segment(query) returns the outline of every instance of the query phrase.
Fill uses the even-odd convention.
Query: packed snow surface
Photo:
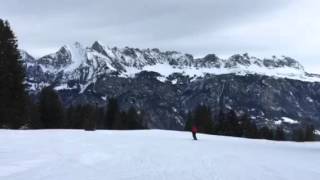
[[[22,131],[0,130],[0,179],[7,180],[96,180],[116,179],[157,180],[201,179],[206,180],[278,180],[318,180],[320,176],[320,143],[308,143],[278,142],[263,140],[254,140],[198,134],[200,141],[192,141],[190,133],[186,132],[165,131],[159,130],[127,131],[97,131],[91,132],[79,130],[28,130]]]

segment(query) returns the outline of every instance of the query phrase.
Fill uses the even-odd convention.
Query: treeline
[[[29,120],[26,124],[26,128],[33,129],[57,129],[61,128],[66,129],[84,129],[88,130],[103,129],[115,129],[119,130],[136,129],[145,129],[147,128],[146,124],[143,119],[142,114],[132,107],[127,111],[121,111],[116,98],[112,98],[108,99],[108,104],[104,107],[100,107],[97,105],[78,105],[74,106],[72,105],[66,108],[65,109],[58,94],[51,87],[47,87],[42,89],[40,93],[39,102],[37,103],[29,102]]]
[[[292,140],[301,142],[304,141],[315,141],[314,128],[312,125],[307,125],[300,127],[296,129],[290,133],[286,133],[281,125],[275,129],[268,128],[267,126],[261,127],[257,127],[254,121],[251,120],[249,116],[245,115],[238,117],[234,111],[230,110],[226,111],[227,112],[222,111],[215,117],[212,116],[210,108],[204,105],[200,105],[195,108],[193,112],[189,112],[186,123],[185,128],[186,131],[191,131],[192,126],[196,126],[201,133],[220,135],[258,139],[279,140],[279,141]]]

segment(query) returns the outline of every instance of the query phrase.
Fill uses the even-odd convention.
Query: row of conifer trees
[[[290,140],[302,142],[303,141],[315,141],[314,129],[313,125],[307,124],[298,127],[291,132],[286,133],[286,132],[282,126],[273,129],[266,127],[268,126],[257,127],[256,123],[247,115],[243,115],[239,117],[236,115],[235,111],[231,110],[223,111],[222,109],[218,115],[219,116],[212,117],[211,111],[209,107],[204,105],[198,105],[193,111],[188,114],[187,121],[185,127],[185,131],[191,131],[192,126],[196,126],[200,132],[210,134],[230,136],[239,137],[243,137],[257,139],[264,139],[284,141],[285,140]]]
[[[143,129],[147,128],[146,124],[143,119],[141,112],[132,107],[125,111],[121,111],[116,98],[110,98],[107,102],[105,107],[98,106],[97,104],[95,105],[85,104],[87,105],[71,105],[64,109],[61,99],[56,91],[50,87],[47,87],[42,89],[40,93],[39,102],[37,103],[30,102],[28,112],[29,116],[27,124],[27,128],[36,129],[56,129],[60,128],[67,129],[84,129],[88,130],[103,129],[116,129],[120,130],[131,129]]]

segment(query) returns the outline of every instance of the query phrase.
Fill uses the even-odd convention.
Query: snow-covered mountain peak
[[[256,57],[252,56],[248,56],[250,55],[246,53],[242,55],[238,54],[234,55],[229,58],[225,60],[220,60],[220,61],[225,62],[223,63],[227,65],[225,67],[229,68],[233,68],[241,66],[246,66],[246,67],[255,65],[260,67],[264,67],[269,69],[282,68],[292,68],[297,70],[304,71],[304,67],[297,61],[289,57],[283,56],[281,58],[275,57],[277,56],[272,56],[272,58],[268,58],[260,59]],[[214,56],[211,58],[216,60],[214,61],[219,61],[218,57]],[[203,58],[207,60],[207,57]]]
[[[19,50],[20,52],[21,60],[27,62],[34,62],[36,59],[27,52],[23,50]]]
[[[84,71],[92,76],[106,74],[114,72],[124,77],[132,77],[136,74],[142,71],[151,71],[156,72],[165,77],[175,73],[179,73],[193,77],[200,77],[206,74],[220,75],[221,74],[235,74],[239,75],[256,74],[284,78],[295,79],[305,81],[316,81],[320,82],[319,76],[311,75],[305,72],[303,66],[297,61],[289,57],[284,56],[279,58],[275,56],[271,58],[260,59],[246,54],[237,54],[225,59],[221,58],[214,54],[209,54],[201,58],[195,58],[191,55],[173,51],[161,51],[158,49],[142,49],[126,47],[122,48],[110,48],[95,40],[91,47],[85,47],[77,42],[73,44],[62,47],[56,52],[43,57],[34,62],[44,68],[44,71],[51,71],[54,73],[62,71],[75,75],[80,71]],[[21,53],[26,62],[30,62],[30,57],[24,52]]]
[[[62,68],[71,63],[71,54],[70,50],[68,46],[62,46],[57,52],[44,56],[37,60],[37,63],[45,67],[45,68],[58,69]]]
[[[70,47],[67,45],[65,45],[61,47],[56,53],[58,53],[65,54],[70,53]]]
[[[97,41],[96,41],[92,44],[91,48],[96,51],[102,54],[106,54],[105,47],[101,42]]]
[[[220,60],[218,56],[215,55],[217,54],[210,54],[206,55],[203,59],[204,61],[209,62],[217,63],[219,60],[220,62]]]
[[[304,67],[297,61],[289,57],[283,56],[280,58],[273,56],[272,59],[263,59],[263,64],[265,67],[272,68],[284,68],[282,67],[293,68],[299,70],[304,71]]]

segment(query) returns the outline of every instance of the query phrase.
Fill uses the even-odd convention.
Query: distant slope
[[[42,179],[49,180],[102,180],[106,179],[119,180],[127,179],[134,180],[160,180],[177,179],[192,180],[196,179],[203,180],[228,180],[232,179],[243,180],[318,180],[320,176],[320,160],[319,156],[320,148],[320,143],[307,143],[277,142],[262,140],[252,140],[199,134],[199,141],[191,141],[191,135],[187,132],[164,131],[156,130],[134,131],[101,131],[89,132],[78,130],[54,130],[22,131],[0,130],[0,179],[11,180],[23,180],[27,179],[34,180]]]

